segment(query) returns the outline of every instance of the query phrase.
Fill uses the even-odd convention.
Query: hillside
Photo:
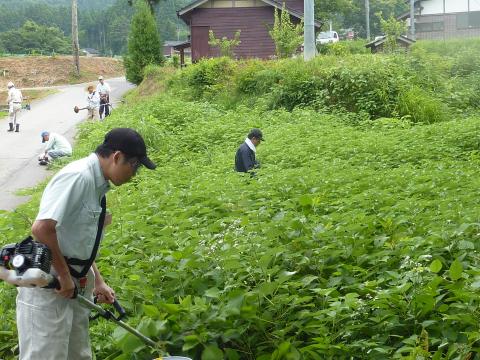
[[[96,80],[99,75],[107,77],[116,77],[124,75],[123,62],[117,59],[100,57],[96,58],[80,57],[81,76],[78,80],[72,76],[72,56],[43,57],[37,56],[30,57],[0,57],[0,69],[8,69],[8,73],[6,77],[0,76],[0,89],[5,89],[8,81],[13,81],[17,87],[39,87],[83,82]]]

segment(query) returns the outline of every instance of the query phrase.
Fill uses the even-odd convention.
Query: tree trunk
[[[76,76],[80,76],[79,50],[78,29],[77,5],[77,0],[72,0],[72,46],[73,56],[74,72]]]

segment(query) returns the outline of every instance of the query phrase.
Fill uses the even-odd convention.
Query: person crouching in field
[[[23,98],[21,91],[15,88],[14,84],[10,81],[7,85],[8,91],[8,96],[7,101],[9,108],[9,129],[6,131],[13,132],[15,127],[15,132],[19,132],[18,116],[21,109],[21,105]]]
[[[253,128],[250,132],[242,145],[238,149],[236,153],[235,160],[235,170],[238,172],[251,172],[253,169],[261,167],[259,163],[256,159],[256,149],[259,144],[264,140],[263,135],[260,129]]]
[[[38,159],[40,165],[46,165],[52,160],[59,158],[59,157],[70,156],[72,155],[72,146],[65,137],[59,134],[51,132],[45,131],[41,132],[42,143],[46,143],[44,153],[41,154]]]
[[[99,116],[100,98],[98,94],[94,89],[94,86],[90,85],[87,89],[88,90],[87,99],[87,104],[88,114],[87,119],[90,120],[100,120]]]

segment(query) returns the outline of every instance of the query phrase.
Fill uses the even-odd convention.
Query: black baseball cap
[[[250,139],[254,137],[260,140],[265,141],[264,137],[263,139],[263,134],[261,130],[257,128],[253,128],[248,135],[249,140]]]
[[[103,145],[114,151],[120,151],[129,156],[138,158],[139,162],[147,168],[152,170],[156,168],[156,165],[147,156],[146,145],[141,135],[136,131],[130,128],[116,128],[106,133]]]

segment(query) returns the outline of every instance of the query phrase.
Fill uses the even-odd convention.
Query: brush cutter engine
[[[10,244],[3,247],[0,251],[0,279],[5,281],[10,284],[22,287],[52,287],[56,279],[49,274],[52,260],[50,251],[46,245],[35,241],[30,237],[17,244]]]

